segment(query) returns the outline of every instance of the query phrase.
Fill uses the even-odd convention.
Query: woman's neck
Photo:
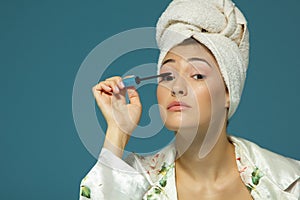
[[[204,157],[200,159],[199,154],[200,148],[203,143],[205,136],[200,130],[194,137],[193,143],[189,144],[186,142],[188,141],[183,134],[190,134],[185,131],[176,134],[176,144],[177,152],[176,169],[180,170],[189,176],[196,180],[201,179],[202,181],[213,182],[217,182],[221,178],[227,177],[231,173],[236,172],[236,163],[235,158],[234,147],[227,138],[226,127],[224,125],[219,136],[216,143],[208,154]]]

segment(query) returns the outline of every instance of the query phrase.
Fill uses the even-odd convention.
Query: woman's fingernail
[[[116,85],[114,91],[115,93],[119,93],[119,89]]]
[[[126,86],[124,84],[122,80],[121,82],[120,80],[119,85],[121,88],[122,89]]]
[[[111,90],[111,88],[105,85],[104,86],[106,90]]]

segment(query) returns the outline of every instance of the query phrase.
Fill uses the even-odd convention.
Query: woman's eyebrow
[[[212,68],[211,64],[207,61],[204,59],[196,57],[191,57],[193,58],[189,58],[188,61],[189,62],[194,61],[198,61],[205,62],[208,66]]]
[[[168,59],[164,61],[161,66],[162,66],[167,63],[169,62],[173,62],[174,64],[175,60],[173,59]]]
[[[192,58],[187,59],[188,62],[197,61],[205,62],[208,66],[212,68],[211,64],[207,61],[204,59],[196,57],[192,57]],[[173,63],[177,62],[173,59],[168,59],[164,61],[161,66],[166,65],[164,64],[171,62]]]

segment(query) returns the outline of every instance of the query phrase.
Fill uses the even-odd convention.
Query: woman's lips
[[[192,107],[186,104],[187,103],[176,101],[171,102],[167,107],[167,110],[170,111],[180,111],[185,110],[190,108]]]

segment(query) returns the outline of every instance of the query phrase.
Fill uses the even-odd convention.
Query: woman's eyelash
[[[168,76],[161,77],[161,78],[159,82],[166,81],[171,81],[175,79],[175,76],[170,75]],[[196,74],[190,77],[194,78],[192,79],[198,80],[205,79],[203,78],[207,77],[201,74]]]
[[[170,75],[169,76],[165,76],[161,78],[160,82],[163,81],[171,81],[175,79],[175,77]]]

